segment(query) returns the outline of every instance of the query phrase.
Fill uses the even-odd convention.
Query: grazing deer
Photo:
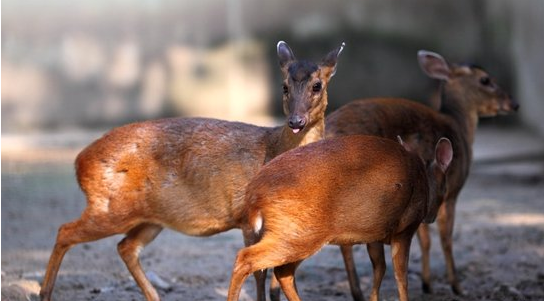
[[[324,115],[327,104],[327,86],[336,69],[338,57],[343,48],[344,44],[326,55],[320,64],[296,59],[287,44],[281,40],[276,47],[283,76],[283,108],[288,120],[284,126],[274,127],[262,127],[236,122],[199,118],[172,118],[131,124],[114,129],[87,147],[77,156],[75,164],[78,183],[86,196],[88,204],[79,219],[61,226],[49,262],[40,293],[42,300],[50,300],[57,274],[64,255],[71,247],[77,244],[96,240],[116,234],[127,234],[118,245],[118,252],[132,275],[148,300],[159,300],[159,295],[146,277],[139,262],[139,252],[148,244],[166,227],[189,235],[207,236],[239,227],[245,212],[244,194],[246,185],[264,163],[285,151],[324,138]],[[264,300],[264,281],[258,295],[259,300]]]
[[[407,301],[407,268],[411,239],[422,221],[433,221],[445,190],[445,172],[453,156],[450,141],[445,138],[439,140],[434,151],[435,159],[427,167],[418,155],[407,152],[400,144],[388,139],[372,136],[354,135],[323,140],[282,154],[264,166],[247,187],[245,198],[248,210],[247,221],[242,228],[246,237],[251,237],[254,244],[239,251],[234,266],[227,301],[238,300],[242,284],[249,274],[259,270],[274,267],[274,272],[288,300],[300,300],[295,288],[294,273],[299,264],[327,244],[348,245],[359,243],[384,243],[391,244],[394,267],[400,300]],[[377,301],[380,282],[386,265],[378,263],[383,260],[383,248],[380,244],[382,253],[371,257],[376,260],[373,292]]]
[[[455,294],[463,294],[456,275],[452,249],[452,236],[454,221],[456,200],[468,176],[472,158],[472,146],[479,117],[489,117],[518,110],[518,104],[505,92],[494,81],[482,68],[470,65],[456,64],[449,63],[438,54],[426,51],[418,51],[419,63],[424,72],[432,78],[441,80],[440,102],[433,105],[440,111],[437,111],[418,103],[404,99],[392,98],[380,98],[356,100],[348,103],[326,117],[326,137],[357,134],[375,135],[392,139],[399,135],[405,139],[417,139],[415,149],[425,161],[429,161],[433,158],[432,147],[440,137],[446,137],[452,141],[454,157],[448,172],[447,183],[448,189],[438,213],[438,226],[447,269],[448,280]],[[430,276],[430,265],[429,260],[430,240],[428,224],[422,224],[418,231],[418,236],[422,252],[422,272],[423,290],[428,293],[432,292]],[[348,274],[350,286],[355,301],[364,300],[360,287],[354,264],[351,246],[341,246]]]

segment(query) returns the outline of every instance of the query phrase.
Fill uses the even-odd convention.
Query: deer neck
[[[304,129],[299,133],[295,134],[287,125],[283,126],[283,127],[280,139],[280,148],[282,152],[320,140],[324,138],[324,120],[322,119],[311,126]]]
[[[270,160],[278,155],[291,149],[324,139],[325,129],[324,117],[306,127],[300,132],[295,134],[287,125],[274,128],[270,134],[269,139],[269,148],[267,152],[266,161]]]
[[[460,130],[461,134],[466,138],[469,145],[473,145],[475,133],[478,123],[478,111],[470,106],[470,99],[466,99],[466,97],[454,91],[449,91],[447,86],[444,86],[442,90],[442,104],[440,110],[441,113],[452,119],[455,124]]]
[[[325,113],[328,102],[328,95],[326,90],[317,105],[311,110],[309,118],[310,121],[303,130],[297,133],[293,133],[293,131],[286,123],[282,126],[271,129],[267,143],[268,147],[265,162],[284,152],[325,138]]]

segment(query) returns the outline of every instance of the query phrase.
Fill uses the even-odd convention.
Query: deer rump
[[[248,186],[246,200],[249,205],[249,219],[247,224],[256,235],[271,236],[283,236],[296,237],[299,245],[312,244],[317,239],[321,241],[318,245],[367,243],[378,241],[389,241],[390,236],[418,226],[426,214],[428,199],[427,181],[424,168],[419,158],[405,151],[400,144],[390,140],[374,137],[355,136],[335,138],[326,143],[317,142],[288,152],[276,158],[263,168]]]

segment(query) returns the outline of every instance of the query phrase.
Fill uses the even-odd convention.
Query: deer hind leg
[[[429,224],[421,224],[418,229],[417,234],[420,245],[422,260],[421,258],[422,264],[421,276],[422,278],[422,288],[424,293],[429,293],[429,294],[433,292],[431,283],[430,262],[430,253],[431,241],[429,231]]]
[[[344,261],[346,271],[348,275],[348,280],[350,287],[351,293],[354,301],[364,301],[364,297],[360,286],[359,279],[356,269],[353,256],[353,247],[350,245],[343,245],[339,247]]]
[[[274,273],[272,273],[271,278],[269,292],[270,300],[273,301],[280,301],[280,295],[281,293],[279,283]]]
[[[319,250],[322,244],[316,244],[304,243],[290,244],[289,241],[282,240],[281,238],[265,235],[261,241],[254,245],[245,248],[239,251],[234,265],[227,301],[233,301],[238,300],[239,294],[242,287],[243,283],[248,276],[256,271],[279,266],[295,262],[300,261]],[[304,246],[304,249],[300,249],[300,246]],[[277,248],[281,245],[281,249]]]
[[[267,246],[261,242],[243,249],[238,252],[233,269],[227,299],[229,301],[237,301],[243,284],[246,278],[253,272],[270,267],[273,263],[269,262],[266,264],[260,264],[258,260],[264,260],[265,256],[260,255],[266,252]]]
[[[139,225],[128,232],[126,237],[118,244],[118,252],[123,260],[129,271],[143,292],[147,300],[160,300],[158,293],[147,278],[141,266],[139,259],[139,253],[145,246],[155,239],[157,235],[164,229],[158,225],[148,223]]]
[[[253,272],[256,283],[257,301],[266,301],[266,297],[265,292],[267,269],[259,270]],[[260,239],[259,235],[255,233],[253,229],[247,228],[243,228],[243,232],[244,242],[245,246],[248,247],[257,243]]]
[[[440,208],[438,214],[438,218],[437,218],[442,247],[446,262],[447,274],[452,290],[455,294],[460,295],[464,294],[457,278],[455,264],[453,256],[453,233],[455,214],[455,198],[447,198]]]
[[[408,301],[407,271],[408,267],[409,254],[411,241],[411,236],[404,235],[397,238],[392,239],[391,243],[392,255],[392,259],[394,267],[394,272],[398,290],[399,296],[399,301]]]
[[[382,281],[385,273],[386,267],[385,257],[384,252],[384,247],[382,243],[371,243],[367,245],[367,250],[372,263],[373,269],[373,282],[372,291],[370,297],[370,301],[379,301],[379,293]]]
[[[294,262],[274,268],[274,273],[284,293],[289,301],[300,301],[297,291],[296,283],[294,274],[297,268],[300,264],[302,260]]]
[[[87,209],[82,215],[80,219],[64,224],[60,227],[57,235],[56,242],[50,257],[44,279],[41,287],[40,294],[42,301],[47,301],[51,299],[52,292],[60,266],[64,256],[69,249],[75,245],[100,239],[116,234],[123,233],[123,230],[118,227],[115,223],[112,223],[99,214],[94,214]]]

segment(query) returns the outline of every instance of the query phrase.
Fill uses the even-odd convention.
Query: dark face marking
[[[312,73],[318,70],[318,66],[315,63],[307,61],[299,61],[295,62],[289,66],[288,71],[290,78],[295,82],[300,82],[307,81],[310,77]]]

